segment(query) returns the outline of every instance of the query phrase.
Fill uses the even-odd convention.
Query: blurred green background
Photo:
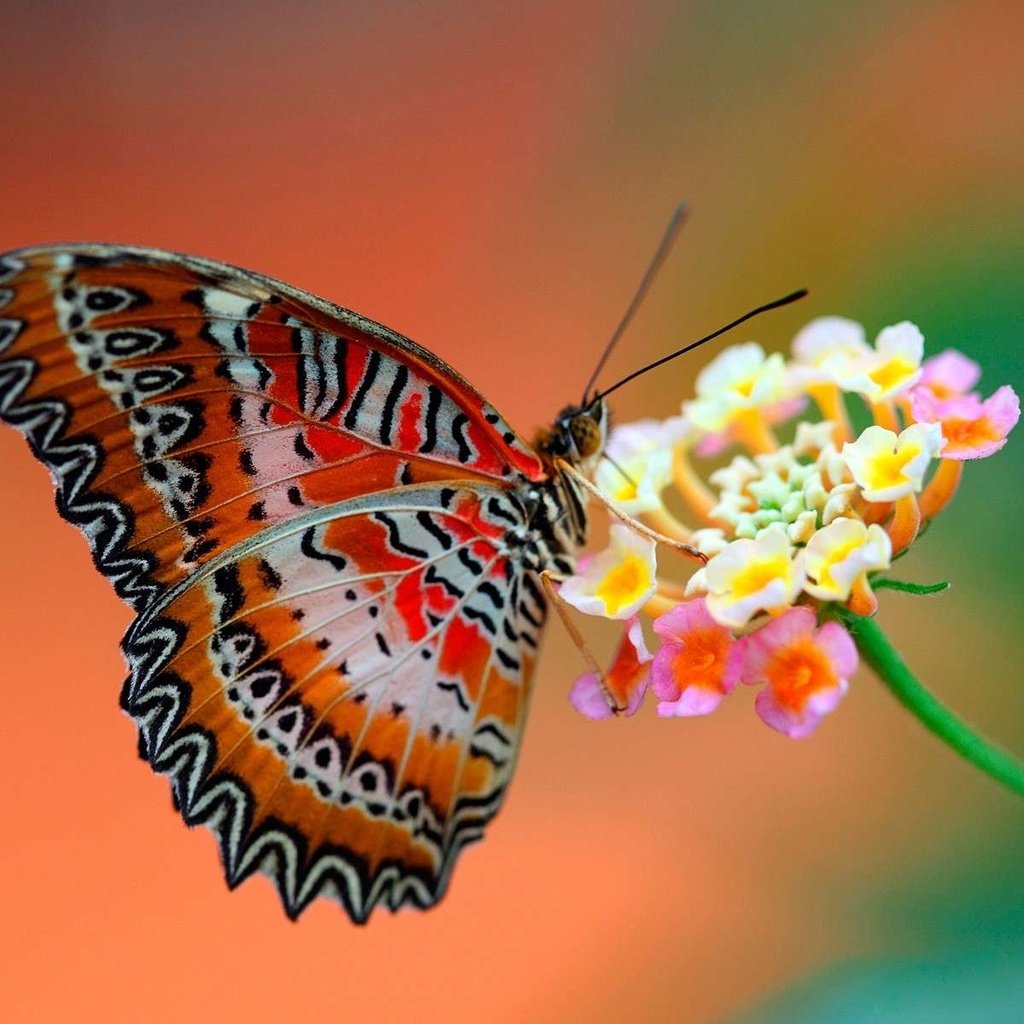
[[[906,318],[921,325],[931,353],[953,345],[983,363],[985,393],[1006,382],[1024,391],[1024,4],[986,0],[893,3],[425,2],[251,4],[8,3],[3,4],[1,249],[64,238],[120,240],[200,253],[280,276],[399,329],[451,361],[527,433],[576,396],[676,201],[685,196],[694,211],[677,251],[608,372],[609,380],[767,299],[805,285],[812,296],[735,336],[781,349],[810,317],[839,312],[877,329]],[[761,726],[742,693],[707,721],[585,723],[564,698],[580,664],[556,624],[547,639],[518,779],[486,842],[466,855],[442,907],[353,930],[333,907],[317,907],[293,928],[262,881],[225,892],[208,838],[188,834],[167,806],[166,786],[135,761],[133,731],[115,708],[121,670],[115,642],[128,614],[90,568],[82,541],[55,519],[46,478],[10,431],[0,433],[0,577],[2,721],[0,986],[10,1021],[149,1019],[263,1020],[281,1016],[468,1021],[998,1022],[1024,1020],[1024,805],[942,749],[865,671],[813,740],[791,744]],[[922,679],[983,730],[1024,753],[1021,512],[1024,507],[1024,434],[993,459],[968,467],[963,492],[901,567],[903,576],[955,584],[941,598],[882,595],[881,620]],[[619,419],[674,414],[701,363],[683,361],[615,395]]]

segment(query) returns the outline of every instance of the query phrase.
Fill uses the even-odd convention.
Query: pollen
[[[735,382],[734,387],[735,391],[743,397],[749,399],[752,395],[757,381],[757,377],[751,376],[746,379]]]

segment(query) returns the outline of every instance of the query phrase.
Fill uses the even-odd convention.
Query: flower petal
[[[921,423],[940,424],[945,444],[942,450],[942,458],[964,460],[983,458],[995,453],[1005,445],[1007,437],[1020,418],[1020,401],[1012,387],[1004,385],[984,402],[974,393],[942,400],[937,399],[932,391],[923,387],[915,388],[910,394],[913,417]]]
[[[608,547],[594,557],[574,575],[560,585],[559,596],[582,613],[615,619],[630,619],[649,600],[657,588],[656,571],[656,549],[653,541],[637,533],[624,524],[613,524],[610,529],[610,542]]]
[[[651,674],[650,665],[654,657],[647,649],[639,616],[630,620],[606,677],[606,684],[624,715],[634,715],[641,705],[649,683]]]
[[[922,367],[922,373],[918,386],[930,390],[936,399],[942,400],[966,394],[974,387],[980,377],[981,370],[978,364],[955,349],[948,349],[925,361]]]
[[[800,592],[804,581],[803,559],[798,553],[795,557],[786,529],[781,523],[772,523],[755,538],[736,540],[708,562],[704,571],[704,580],[708,588],[707,606],[717,623],[733,628],[741,628],[759,611],[776,611],[792,603]]]
[[[596,674],[590,672],[582,675],[575,681],[569,692],[569,699],[572,705],[579,713],[592,720],[599,720],[612,717],[613,712],[607,701]]]
[[[849,598],[856,582],[868,572],[889,568],[891,563],[892,543],[888,534],[877,523],[867,527],[861,519],[839,517],[815,532],[807,543],[804,554],[807,579],[804,584],[804,591],[822,601],[844,602]]]
[[[899,434],[876,425],[867,427],[855,442],[843,444],[842,455],[854,479],[869,502],[890,502],[921,490],[926,472],[932,459],[941,451],[944,443],[941,428],[935,423],[913,423]]]
[[[714,711],[720,704],[726,695],[721,691],[693,685],[684,689],[675,701],[660,701],[657,706],[657,714],[661,717],[691,717],[707,715]]]
[[[762,719],[771,727],[793,738],[806,736],[816,728],[822,716],[834,710],[847,691],[849,678],[857,667],[857,654],[852,638],[840,624],[829,623],[815,630],[816,617],[809,608],[797,607],[744,638],[743,681],[752,685],[765,684],[755,699],[755,708]]]

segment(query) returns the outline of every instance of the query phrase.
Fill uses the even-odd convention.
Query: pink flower
[[[713,619],[703,599],[680,603],[656,620],[653,629],[664,641],[654,658],[652,669],[652,688],[659,698],[658,713],[661,717],[705,715],[714,710],[725,696],[734,689],[739,679],[741,665],[740,650],[730,631]]]
[[[980,376],[980,368],[978,364],[954,349],[949,349],[923,362],[922,374],[917,387],[928,389],[938,399],[942,400],[967,394],[976,384]]]
[[[939,400],[930,389],[915,388],[910,397],[913,418],[919,422],[940,424],[946,443],[941,453],[943,459],[964,460],[983,458],[993,454],[1004,446],[1008,434],[1018,421],[1020,414],[1020,401],[1012,387],[1007,385],[999,388],[991,397],[983,401],[974,393]]]
[[[618,711],[628,716],[635,714],[642,702],[648,686],[650,669],[646,666],[653,660],[644,640],[640,619],[637,615],[629,621],[611,666],[605,678],[605,685],[616,703]],[[596,674],[591,671],[579,677],[570,690],[569,699],[575,709],[586,717],[595,720],[611,717],[615,713],[610,706]]]
[[[755,710],[766,724],[792,738],[805,737],[815,730],[822,716],[834,710],[847,691],[849,678],[856,670],[858,659],[855,645],[849,633],[840,624],[829,622],[816,630],[816,614],[803,606],[792,609],[742,640],[743,656],[742,679],[749,685],[766,684],[755,699]]]

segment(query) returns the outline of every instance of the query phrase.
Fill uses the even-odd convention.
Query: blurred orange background
[[[197,4],[5,3],[0,249],[56,240],[116,240],[188,251],[252,267],[338,301],[417,339],[462,371],[527,435],[577,395],[679,197],[695,211],[676,252],[605,381],[774,296],[806,284],[812,297],[740,333],[780,349],[811,316],[843,312],[876,329],[906,317],[921,324],[933,352],[955,344],[985,364],[984,389],[1024,382],[1020,271],[1024,245],[1024,7],[992,0],[862,4],[603,2]],[[743,692],[708,720],[585,722],[564,699],[580,663],[556,622],[550,628],[517,780],[485,842],[464,855],[447,899],[431,913],[378,914],[361,930],[324,902],[290,925],[266,878],[227,892],[208,832],[188,833],[171,808],[167,784],[136,759],[134,728],[116,707],[123,670],[116,643],[130,615],[91,566],[84,541],[55,515],[48,478],[14,431],[0,431],[0,775],[0,1017],[5,1021],[327,1021],[721,1021],[831,964],[913,957],[991,939],[1024,971],[1023,807],[928,736],[865,671],[843,706],[810,741],[791,743],[761,726]],[[952,593],[929,601],[885,595],[881,619],[926,683],[1005,744],[1024,751],[1021,510],[1024,439],[1016,436],[999,459],[968,467],[966,491],[905,564],[905,576],[954,579]],[[648,377],[615,396],[619,419],[674,414],[700,364],[692,359]]]

